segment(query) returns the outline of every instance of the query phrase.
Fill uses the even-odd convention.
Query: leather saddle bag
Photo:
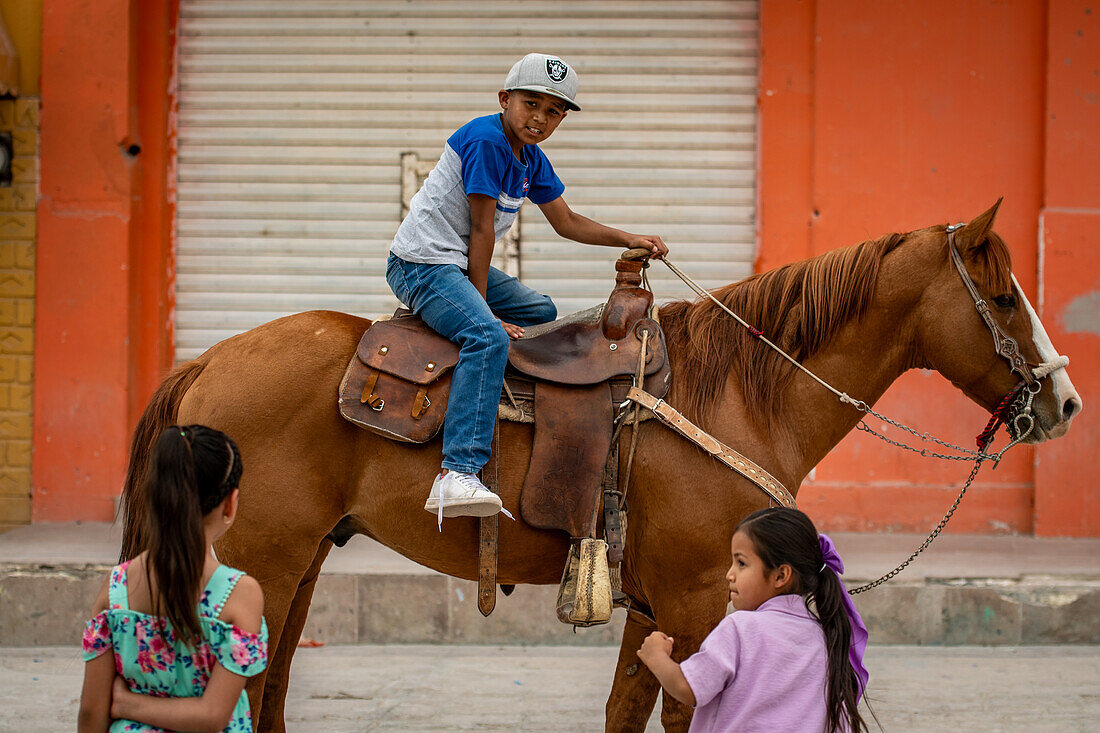
[[[459,347],[434,332],[417,316],[401,314],[389,320],[374,323],[365,332],[345,373],[339,389],[340,412],[346,419],[387,438],[414,443],[426,443],[439,433],[444,419],[451,377],[458,360]]]

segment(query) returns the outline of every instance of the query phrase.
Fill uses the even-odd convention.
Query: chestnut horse
[[[262,731],[284,731],[283,709],[290,666],[333,529],[362,533],[439,572],[466,579],[477,579],[477,522],[469,518],[448,520],[439,534],[435,517],[421,508],[442,456],[439,439],[423,446],[392,442],[362,430],[341,418],[336,405],[337,386],[369,320],[332,312],[309,312],[283,318],[226,340],[171,374],[156,393],[137,427],[125,493],[127,512],[123,555],[129,558],[143,547],[141,482],[154,437],[169,424],[201,423],[223,430],[237,441],[245,462],[238,520],[217,547],[220,559],[255,576],[263,586],[270,637],[270,667],[248,684],[254,719]],[[939,225],[838,250],[715,290],[716,297],[763,331],[823,379],[857,399],[872,405],[903,372],[915,368],[935,369],[988,411],[1019,381],[999,356],[949,255],[945,226]],[[768,503],[759,490],[654,420],[641,424],[629,498],[629,523],[622,574],[624,592],[651,609],[660,628],[676,638],[678,659],[693,653],[726,611],[729,539],[738,519]],[[863,415],[806,377],[749,334],[707,299],[669,303],[659,310],[674,374],[668,400],[720,440],[743,452],[795,493],[804,477],[857,423]],[[519,517],[519,494],[531,452],[532,426],[506,423],[501,428],[500,494],[518,519],[499,524],[499,583],[558,584],[569,542],[563,533],[533,529]],[[996,205],[954,235],[966,267],[1000,325],[1032,365],[1054,359],[1056,354],[1031,307],[1011,276],[1008,249],[991,229]],[[629,614],[605,714],[608,731],[642,730],[650,716],[660,686],[634,654],[652,626]],[[1063,368],[1046,378],[1034,400],[1035,426],[1028,443],[1063,435],[1082,404]],[[686,730],[692,711],[666,696],[661,717],[666,730]]]

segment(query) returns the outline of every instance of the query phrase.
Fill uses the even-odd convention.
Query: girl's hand
[[[522,338],[524,334],[524,329],[519,326],[505,322],[501,320],[500,323],[504,329],[512,339]]]
[[[111,711],[111,719],[123,719],[128,717],[126,704],[128,696],[132,694],[125,680],[122,676],[116,675],[114,679],[112,688]]]
[[[673,649],[674,639],[659,631],[654,631],[645,639],[637,654],[641,661],[651,668],[653,667],[653,663],[662,659],[666,659],[670,658]]]
[[[696,706],[696,698],[679,664],[671,659],[674,639],[659,631],[655,631],[646,638],[637,653],[638,657],[649,669],[666,692],[679,701],[692,707]]]
[[[669,252],[669,248],[658,235],[635,235],[631,234],[625,248],[643,248],[648,249],[653,253],[652,257],[657,258],[661,258]]]

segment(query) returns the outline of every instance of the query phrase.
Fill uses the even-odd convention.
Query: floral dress
[[[261,672],[266,666],[268,630],[264,620],[259,633],[246,632],[218,618],[227,599],[243,573],[222,564],[217,568],[204,589],[197,608],[203,639],[193,650],[180,641],[169,623],[151,615],[133,611],[127,605],[127,562],[111,570],[108,608],[87,622],[83,638],[83,654],[85,662],[113,649],[116,670],[134,692],[160,697],[197,697],[202,695],[215,665],[220,664],[233,673],[249,677]],[[225,733],[251,733],[252,728],[247,694],[242,691]],[[113,733],[137,731],[144,732],[160,732],[161,728],[126,720],[113,720],[109,730]],[[158,628],[162,622],[165,628],[162,634]]]

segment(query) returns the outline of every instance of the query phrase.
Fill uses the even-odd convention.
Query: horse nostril
[[[1071,398],[1065,401],[1062,412],[1062,417],[1064,421],[1068,421],[1077,413],[1082,409],[1081,401],[1077,398]]]

